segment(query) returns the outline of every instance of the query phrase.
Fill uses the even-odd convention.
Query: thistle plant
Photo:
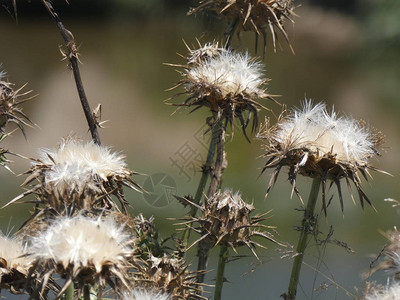
[[[260,108],[268,109],[256,100],[261,99],[274,100],[263,87],[267,80],[263,76],[261,63],[251,59],[247,53],[240,54],[226,48],[220,48],[216,42],[194,50],[188,48],[187,64],[179,66],[183,68],[181,74],[183,78],[176,87],[183,86],[185,91],[176,95],[186,94],[188,98],[181,104],[173,104],[180,107],[188,107],[195,106],[192,112],[202,107],[208,108],[212,114],[208,121],[212,135],[206,162],[202,169],[203,174],[191,206],[191,217],[195,218],[209,174],[211,178],[209,187],[204,202],[205,206],[201,209],[204,215],[204,220],[196,219],[204,225],[208,222],[214,223],[212,219],[217,217],[207,210],[219,201],[219,191],[221,184],[221,177],[227,163],[224,145],[228,124],[233,136],[234,123],[237,119],[248,142],[251,142],[246,132],[247,125],[252,121],[252,133],[258,128],[258,112]],[[198,242],[198,272],[206,270],[209,251],[219,243],[209,241],[203,237]],[[216,300],[221,297],[223,273],[226,257],[223,253],[220,260],[221,272],[217,277]],[[243,240],[237,235],[231,235],[232,240],[230,245],[244,243],[250,246],[251,242],[247,240]],[[187,244],[191,225],[185,231],[183,239]],[[197,281],[202,284],[204,280],[204,273],[199,273]],[[226,191],[226,199],[240,198],[240,196],[229,196]],[[227,250],[226,243],[221,249],[224,254]],[[236,219],[232,216],[234,223],[244,221]],[[211,163],[215,154],[215,164]],[[209,201],[215,201],[212,205]],[[240,202],[235,203],[240,206]]]
[[[27,255],[32,258],[40,285],[39,290],[43,293],[53,273],[58,273],[66,280],[58,294],[59,298],[72,282],[79,294],[83,294],[88,285],[99,284],[99,294],[114,277],[116,281],[111,285],[118,289],[120,285],[127,288],[126,274],[134,242],[134,237],[126,231],[124,224],[117,224],[111,216],[90,218],[81,214],[73,217],[65,216],[54,218],[46,229],[36,236],[30,238],[26,251]]]
[[[250,246],[255,245],[250,238],[256,231],[249,230],[247,235],[243,236],[246,226],[257,226],[257,222],[251,223],[248,215],[252,209],[238,200],[240,196],[229,195],[220,191],[222,174],[227,165],[224,143],[226,139],[226,131],[229,125],[233,136],[234,123],[237,119],[246,138],[250,142],[246,129],[252,120],[252,133],[258,129],[258,112],[261,108],[270,110],[258,101],[265,99],[276,101],[266,91],[264,86],[267,81],[262,72],[263,68],[261,63],[251,58],[247,52],[241,54],[231,49],[231,42],[236,29],[248,30],[247,21],[252,24],[254,31],[259,35],[261,29],[264,36],[264,46],[266,34],[265,29],[268,25],[272,33],[275,47],[275,35],[274,26],[280,28],[287,39],[286,33],[282,26],[282,21],[284,14],[287,18],[291,12],[290,1],[283,6],[278,7],[274,1],[259,5],[255,2],[249,1],[245,3],[249,13],[243,14],[243,3],[238,1],[229,2],[217,1],[201,1],[199,7],[190,11],[189,14],[205,9],[215,9],[221,15],[226,16],[230,24],[222,48],[215,42],[206,44],[195,50],[188,47],[189,52],[186,65],[172,65],[183,69],[180,73],[183,78],[174,88],[183,87],[184,91],[175,95],[175,97],[183,94],[188,97],[182,104],[173,104],[180,107],[194,107],[192,112],[202,107],[208,108],[213,115],[207,119],[211,132],[211,140],[206,161],[202,168],[202,177],[194,197],[186,197],[182,202],[186,199],[192,206],[187,225],[196,221],[205,227],[199,231],[202,236],[198,241],[198,272],[206,271],[209,252],[217,244],[222,243],[215,291],[215,299],[220,299],[224,275],[224,267],[228,256],[227,251],[228,244],[223,242],[230,237],[229,245],[233,247],[243,244]],[[215,235],[210,228],[217,226],[215,220],[222,222],[233,222],[224,234]],[[227,209],[234,215],[228,216],[218,215],[218,202],[222,199],[231,199],[221,211]],[[188,243],[189,235],[192,225],[184,230],[184,243]],[[210,176],[210,184],[202,204],[202,198],[208,176]],[[197,279],[198,283],[203,283],[205,274],[199,273]],[[196,218],[196,214],[199,207],[204,216]],[[238,207],[244,208],[239,214],[234,212]],[[268,238],[274,240],[271,236],[264,235]]]
[[[383,140],[382,135],[373,133],[359,122],[347,117],[338,117],[334,111],[328,114],[325,104],[321,103],[313,106],[311,101],[306,101],[302,110],[295,110],[286,117],[281,117],[275,125],[270,127],[268,121],[258,136],[265,141],[266,156],[268,160],[264,167],[263,172],[268,168],[274,168],[268,187],[267,194],[275,182],[282,167],[287,166],[289,170],[289,180],[292,186],[292,190],[302,199],[296,187],[297,174],[313,178],[311,190],[304,212],[299,239],[294,260],[287,294],[283,294],[285,299],[295,299],[303,259],[309,237],[316,230],[318,219],[314,213],[321,184],[323,212],[327,215],[326,185],[330,182],[337,186],[340,204],[343,212],[344,207],[340,180],[345,180],[352,196],[350,182],[354,184],[358,193],[361,206],[364,207],[364,201],[373,206],[363,191],[361,185],[360,172],[368,181],[369,170],[378,170],[370,164],[369,159],[379,154],[378,149]]]
[[[218,246],[219,252],[214,291],[214,300],[222,299],[226,265],[244,247],[261,263],[260,248],[287,247],[287,242],[281,242],[275,226],[270,225],[270,211],[258,214],[254,205],[243,200],[241,194],[223,186],[222,176],[229,163],[225,144],[234,138],[235,125],[239,126],[246,140],[250,143],[253,134],[259,131],[257,138],[263,140],[266,162],[261,171],[273,170],[267,189],[267,196],[283,168],[287,168],[292,194],[296,194],[302,202],[303,217],[287,293],[282,295],[285,299],[295,299],[303,260],[311,235],[317,235],[319,216],[315,211],[321,190],[321,206],[325,216],[333,198],[329,198],[330,187],[335,185],[342,213],[344,209],[343,183],[348,187],[352,199],[354,188],[363,209],[366,204],[375,207],[363,190],[362,179],[368,180],[371,171],[384,172],[371,165],[371,159],[380,155],[379,151],[384,137],[364,123],[328,110],[325,104],[305,101],[302,108],[283,113],[273,125],[269,120],[259,129],[260,112],[270,113],[276,102],[267,88],[264,63],[245,49],[239,50],[233,46],[233,37],[243,31],[252,31],[256,37],[256,52],[259,36],[263,36],[263,54],[266,54],[267,38],[270,34],[274,52],[279,44],[278,36],[283,37],[294,53],[285,26],[286,21],[292,22],[295,6],[291,0],[201,0],[188,14],[212,11],[228,23],[224,39],[204,43],[199,41],[196,47],[186,45],[187,53],[182,64],[169,64],[177,69],[180,76],[175,87],[177,93],[168,100],[168,104],[192,112],[203,109],[208,112],[205,122],[210,140],[206,159],[201,169],[201,177],[196,191],[191,195],[175,197],[190,210],[185,217],[178,217],[184,236],[171,235],[163,240],[158,230],[153,216],[146,218],[134,205],[139,193],[146,193],[134,178],[138,173],[129,169],[124,155],[101,143],[99,131],[101,123],[98,117],[98,109],[91,110],[80,73],[80,53],[73,34],[65,27],[50,1],[40,0],[56,25],[64,43],[60,48],[62,57],[73,74],[79,98],[92,138],[88,141],[79,139],[73,135],[63,138],[56,148],[39,150],[38,158],[30,159],[31,164],[23,184],[26,190],[3,206],[22,202],[34,204],[33,211],[16,233],[5,235],[0,232],[0,289],[16,294],[26,294],[32,299],[88,300],[93,299],[153,300],[208,299],[203,290],[214,286],[205,283],[205,276],[212,268],[208,268],[208,259],[212,250]],[[20,107],[31,95],[7,81],[5,72],[0,72],[0,143],[12,133],[8,127],[14,123],[25,136],[24,127],[34,125]],[[362,297],[366,300],[399,298],[400,258],[400,236],[396,229],[387,235],[391,244],[384,249],[382,262],[371,271],[384,270],[391,275],[387,286],[374,285],[368,288]],[[309,197],[306,203],[297,187],[298,174],[313,179]],[[184,255],[193,247],[197,247],[197,270]],[[8,168],[10,151],[0,147],[0,165]],[[137,192],[131,198],[123,191],[126,187]]]
[[[53,208],[61,212],[72,205],[77,209],[106,208],[117,207],[113,201],[111,195],[114,195],[119,201],[124,212],[127,213],[128,202],[125,198],[122,186],[126,186],[137,191],[142,191],[141,187],[131,178],[131,175],[138,174],[126,168],[126,164],[122,155],[116,153],[112,153],[108,147],[96,145],[92,142],[84,142],[76,140],[75,138],[70,137],[63,140],[57,150],[42,150],[40,154],[40,158],[32,160],[32,166],[26,173],[28,176],[23,185],[27,185],[34,181],[37,181],[29,190],[12,200],[9,204],[19,200],[23,197],[33,194],[40,196],[36,198],[36,203]]]
[[[253,240],[254,237],[260,237],[281,246],[285,246],[277,240],[271,232],[274,228],[273,226],[268,226],[261,223],[269,212],[261,215],[250,216],[255,209],[254,206],[243,201],[240,194],[227,189],[224,191],[218,191],[204,202],[203,206],[201,207],[187,199],[189,205],[198,207],[201,213],[198,217],[189,216],[183,219],[184,222],[179,224],[188,226],[201,236],[188,248],[199,243],[199,251],[203,251],[207,255],[212,248],[219,245],[220,247],[219,263],[217,273],[217,279],[214,299],[221,299],[225,265],[229,256],[229,247],[237,254],[237,248],[241,246],[247,246],[257,259],[256,247],[266,248],[263,245]]]
[[[267,43],[267,32],[271,33],[274,49],[276,49],[277,37],[277,29],[284,37],[293,51],[292,47],[290,44],[288,36],[283,24],[285,19],[287,19],[293,22],[292,18],[294,11],[292,0],[207,0],[203,0],[198,7],[191,9],[188,14],[192,14],[204,10],[213,10],[230,24],[227,34],[230,40],[235,31],[253,31],[256,35],[256,50],[257,46],[258,37],[261,33],[263,37],[263,50],[265,55]]]

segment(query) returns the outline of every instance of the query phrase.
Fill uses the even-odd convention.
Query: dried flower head
[[[134,289],[129,292],[124,293],[122,300],[171,300],[172,298],[167,294],[161,292],[157,292],[152,290],[138,289]]]
[[[181,66],[184,70],[180,72],[183,78],[175,87],[183,86],[185,91],[174,96],[185,94],[189,97],[181,104],[172,104],[178,106],[196,107],[191,111],[194,111],[201,107],[208,107],[216,116],[214,124],[220,120],[225,118],[225,126],[229,123],[233,127],[233,122],[236,117],[239,120],[244,133],[246,135],[245,130],[251,119],[253,119],[252,126],[253,131],[258,127],[258,108],[268,109],[256,101],[265,98],[273,99],[262,86],[267,82],[263,75],[262,64],[250,58],[247,53],[243,54],[236,53],[230,50],[226,50],[218,47],[218,44],[207,44],[202,48],[195,50],[189,50],[189,55],[187,58],[187,65]]]
[[[135,282],[140,288],[153,289],[170,295],[171,299],[208,299],[196,293],[200,290],[196,287],[203,284],[196,283],[195,279],[198,272],[192,272],[188,270],[188,266],[182,258],[171,258],[166,255],[159,257],[150,256],[146,261],[136,264]]]
[[[363,297],[359,300],[395,300],[400,299],[400,283],[396,282],[393,283],[384,287],[380,286],[370,288],[370,289],[367,294],[362,296]]]
[[[254,206],[243,201],[239,193],[234,193],[228,189],[223,192],[219,191],[211,197],[207,199],[202,207],[198,207],[202,212],[201,216],[184,218],[185,222],[180,224],[190,224],[197,223],[201,226],[192,229],[201,234],[201,238],[197,240],[194,244],[202,240],[206,240],[212,247],[216,245],[230,246],[236,253],[236,247],[246,245],[253,253],[257,257],[254,248],[257,246],[264,248],[265,247],[251,239],[256,236],[264,238],[277,244],[281,245],[270,232],[264,231],[260,231],[260,229],[272,229],[275,227],[259,224],[269,212],[262,215],[250,216],[254,210]],[[192,205],[197,206],[192,202],[188,202]]]
[[[124,224],[119,224],[110,216],[106,216],[93,218],[81,215],[74,216],[76,217],[61,216],[53,220],[46,230],[37,235],[31,237],[27,251],[35,262],[35,268],[39,274],[42,290],[46,287],[48,278],[54,273],[60,274],[66,281],[64,287],[60,292],[61,295],[71,281],[78,282],[77,286],[82,288],[84,284],[98,284],[103,288],[113,277],[124,286],[128,286],[126,279],[126,270],[129,265],[128,260],[132,257],[134,238],[126,228]]]
[[[25,288],[28,282],[28,278],[29,270],[32,265],[32,258],[26,255],[25,247],[20,239],[7,237],[0,232],[0,289],[6,289],[13,293],[21,293]]]
[[[273,44],[275,50],[277,38],[276,28],[282,33],[291,48],[288,36],[283,25],[284,20],[287,19],[294,23],[294,22],[291,18],[294,14],[294,7],[291,0],[202,0],[197,8],[191,9],[188,14],[192,14],[204,10],[213,10],[224,18],[229,22],[232,29],[236,27],[240,30],[247,31],[253,31],[258,35],[262,34],[264,39],[264,51],[265,53],[267,32],[270,31],[271,33]],[[229,33],[231,36],[232,32]]]
[[[9,123],[15,123],[25,136],[24,125],[30,127],[35,124],[24,114],[20,105],[21,104],[31,99],[31,98],[26,97],[31,91],[21,93],[25,85],[20,88],[16,90],[13,89],[13,84],[9,82],[4,80],[6,74],[4,71],[0,71],[0,133],[4,133],[5,126]]]
[[[128,204],[124,197],[123,186],[127,186],[140,192],[141,188],[131,177],[132,174],[139,174],[127,169],[124,156],[111,152],[109,148],[97,145],[92,142],[81,142],[73,138],[69,138],[62,141],[58,149],[54,150],[42,150],[39,159],[33,160],[31,168],[25,173],[29,175],[23,184],[26,185],[30,183],[34,180],[38,182],[33,188],[12,200],[9,204],[16,201],[29,194],[33,193],[38,194],[37,201],[60,211],[72,205],[77,209],[108,208],[115,206],[110,195],[115,195],[121,203],[122,207],[125,212]]]
[[[364,200],[371,204],[361,187],[360,173],[367,179],[368,170],[378,170],[370,165],[369,161],[371,157],[379,155],[377,148],[382,144],[383,138],[381,134],[372,133],[364,124],[348,117],[338,117],[334,110],[329,114],[323,102],[313,106],[311,101],[306,101],[302,110],[294,110],[287,116],[281,116],[276,125],[270,127],[267,122],[260,132],[258,137],[266,141],[265,145],[267,161],[263,171],[268,168],[275,168],[268,186],[267,194],[275,182],[282,167],[289,166],[289,179],[297,195],[301,198],[296,187],[296,179],[298,174],[314,178],[319,177],[322,181],[322,189],[323,207],[326,214],[326,206],[325,193],[327,180],[335,183],[337,187],[342,210],[343,212],[343,202],[340,181],[344,177],[350,190],[350,181],[352,181],[357,189],[362,207],[364,204]]]

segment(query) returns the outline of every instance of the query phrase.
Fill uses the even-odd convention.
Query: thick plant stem
[[[229,256],[229,250],[227,246],[220,246],[220,250],[219,257],[217,272],[216,278],[216,282],[214,296],[214,300],[221,300],[223,284],[224,282],[224,272],[227,259]]]
[[[83,85],[79,69],[78,50],[73,37],[72,33],[65,28],[59,17],[55,11],[50,1],[46,0],[42,0],[43,4],[56,24],[59,31],[64,41],[67,51],[64,55],[68,60],[73,73],[77,89],[80,99],[81,103],[91,134],[93,140],[97,145],[101,145],[100,137],[97,128],[97,122],[93,114],[89,105]]]
[[[83,299],[86,300],[90,300],[90,287],[87,285],[85,285],[83,291]]]
[[[319,192],[321,181],[319,177],[313,179],[312,185],[309,197],[302,221],[301,231],[296,250],[297,255],[294,259],[288,290],[288,294],[286,296],[285,300],[292,300],[296,299],[297,288],[299,280],[300,272],[304,256],[304,253],[307,246],[308,236],[313,230],[315,226],[314,221],[314,212]]]
[[[211,138],[207,156],[206,160],[202,168],[202,174],[195,196],[193,202],[196,204],[200,204],[207,182],[208,178],[211,174],[212,166],[215,154],[216,147],[219,136],[219,126],[215,125],[212,129]],[[188,228],[184,231],[183,238],[183,242],[186,247],[190,236],[190,228]],[[191,206],[190,216],[193,217],[195,216],[197,211],[197,207]]]
[[[65,292],[65,298],[63,299],[68,300],[74,300],[74,285],[72,281],[67,288]]]
[[[227,49],[229,49],[232,41],[233,36],[237,28],[239,23],[239,19],[237,18],[235,18],[231,23],[229,26],[229,27],[225,34],[225,43],[224,47]]]
[[[225,130],[223,126],[221,120],[213,126],[217,126],[219,127],[216,149],[216,155],[215,164],[212,173],[209,187],[205,201],[214,195],[220,187],[221,183],[222,175],[224,169],[226,165],[225,160],[224,146],[225,136]],[[209,252],[213,246],[206,238],[199,242],[198,247],[198,266],[197,270],[201,272],[197,275],[197,283],[203,283],[205,275],[204,272],[206,270],[207,266]],[[203,235],[207,233],[204,231]]]

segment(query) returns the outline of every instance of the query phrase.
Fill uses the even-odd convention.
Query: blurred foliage
[[[398,96],[398,84],[400,81],[400,67],[392,62],[400,60],[400,1],[396,0],[385,0],[383,1],[371,1],[364,8],[361,28],[363,35],[363,49],[361,57],[365,68],[370,76],[373,86],[375,86],[378,94],[382,95],[382,99],[383,103],[392,105],[400,109],[400,102]]]

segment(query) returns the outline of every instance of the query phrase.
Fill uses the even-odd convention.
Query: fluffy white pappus
[[[334,111],[328,113],[325,103],[319,103],[313,106],[311,101],[306,101],[301,110],[295,110],[289,117],[285,118],[278,123],[274,138],[280,144],[285,145],[292,150],[295,148],[306,148],[315,152],[319,151],[320,155],[330,154],[335,155],[338,161],[352,164],[363,165],[367,164],[367,159],[377,153],[373,142],[373,138],[368,128],[361,126],[359,122],[349,117],[338,117]]]
[[[394,281],[391,285],[387,285],[385,288],[377,290],[373,290],[372,293],[369,294],[365,296],[365,300],[396,300],[400,299],[400,283]]]
[[[51,167],[45,171],[45,185],[50,184],[59,190],[72,189],[76,188],[79,190],[88,183],[92,182],[98,178],[107,181],[109,177],[115,176],[126,177],[130,175],[130,171],[126,169],[125,157],[116,153],[112,153],[108,147],[101,146],[97,145],[92,142],[82,142],[72,139],[67,139],[62,141],[59,149],[53,150],[43,150],[40,154],[40,162],[33,162],[33,165],[38,165],[45,164]]]
[[[29,267],[32,263],[32,258],[26,255],[25,247],[19,239],[15,238],[11,238],[4,235],[0,231],[0,257],[6,261],[8,269],[22,269],[27,271]]]
[[[140,289],[135,289],[131,291],[123,294],[122,300],[172,300],[172,298],[167,294],[150,290]]]
[[[243,94],[251,96],[259,96],[264,95],[264,90],[262,89],[262,85],[265,81],[263,74],[263,65],[259,62],[254,60],[249,57],[248,53],[243,54],[235,53],[231,51],[222,51],[219,55],[213,56],[192,68],[187,71],[190,83],[186,84],[189,91],[195,86],[200,85],[206,85],[211,86],[218,90],[223,96]]]
[[[125,225],[116,223],[111,216],[94,218],[86,217],[82,215],[72,217],[63,216],[56,219],[53,222],[45,231],[36,236],[32,237],[27,251],[36,261],[46,261],[51,260],[67,269],[68,266],[72,266],[74,271],[87,267],[95,269],[96,273],[100,273],[103,266],[107,265],[122,266],[126,265],[126,260],[132,253],[132,241],[133,237],[125,230]]]

